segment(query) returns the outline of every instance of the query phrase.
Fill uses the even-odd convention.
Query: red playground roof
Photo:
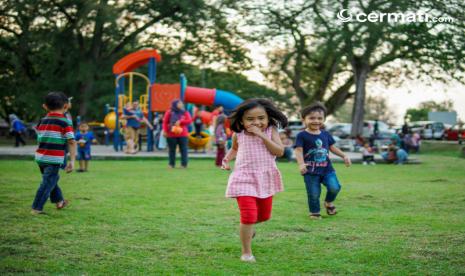
[[[154,49],[151,50],[147,49],[145,50],[141,50],[127,55],[114,64],[113,69],[113,73],[117,75],[127,72],[130,72],[139,67],[144,65],[148,62],[150,58],[155,58],[157,62],[161,62],[161,55]]]

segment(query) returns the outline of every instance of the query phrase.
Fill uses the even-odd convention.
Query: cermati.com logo
[[[447,17],[437,17],[424,13],[415,12],[395,13],[371,12],[372,13],[357,12],[353,12],[348,9],[342,9],[337,13],[337,17],[339,21],[343,23],[350,22],[390,22],[388,23],[395,22],[403,23],[418,22],[444,22],[449,23],[455,21],[451,18]]]
[[[348,22],[352,20],[352,14],[347,10],[349,9],[342,9],[342,10],[338,12],[337,17],[339,20],[340,21],[346,23],[344,22]]]

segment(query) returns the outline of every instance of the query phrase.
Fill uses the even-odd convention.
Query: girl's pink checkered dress
[[[269,152],[262,139],[256,136],[246,134],[242,130],[237,136],[238,150],[234,170],[230,176],[226,192],[226,197],[252,196],[259,198],[266,198],[271,196],[278,192],[283,191],[282,178],[275,161],[276,157]],[[268,127],[265,131],[266,135],[271,138],[272,128]]]

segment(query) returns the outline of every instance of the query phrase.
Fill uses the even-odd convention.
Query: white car
[[[420,133],[420,136],[424,139],[435,139],[440,140],[444,138],[445,130],[446,130],[444,125],[442,122],[428,121],[415,121],[417,122],[412,122],[409,124],[412,131],[416,131]]]
[[[290,138],[294,139],[297,135],[300,132],[305,129],[305,127],[302,122],[303,121],[297,120],[299,121],[295,120],[296,121],[288,121],[288,126],[287,128],[291,130],[291,133]]]

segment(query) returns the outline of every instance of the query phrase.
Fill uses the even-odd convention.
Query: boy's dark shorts
[[[89,150],[84,150],[78,149],[77,154],[77,160],[84,160],[86,161],[91,160],[91,155]]]

